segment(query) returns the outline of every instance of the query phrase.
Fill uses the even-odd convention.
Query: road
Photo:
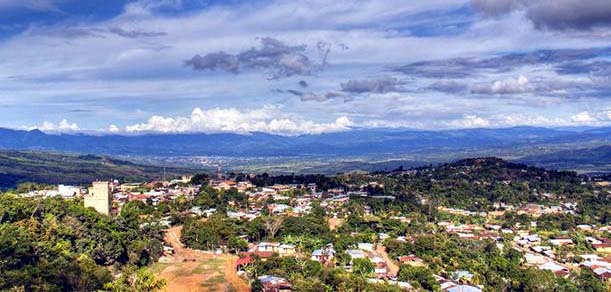
[[[396,264],[394,260],[390,259],[386,251],[386,249],[384,245],[380,244],[378,244],[376,248],[376,251],[379,256],[382,257],[387,264],[388,273],[390,277],[394,277],[394,276],[398,275],[399,270],[399,266]]]

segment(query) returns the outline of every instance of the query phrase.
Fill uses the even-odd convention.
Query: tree
[[[236,250],[235,251],[237,255],[240,251],[244,251],[248,249],[248,241],[243,238],[233,237],[231,237],[228,241],[227,246],[230,249]]]
[[[608,291],[603,282],[598,279],[593,273],[586,269],[582,269],[579,275],[576,279],[576,283],[581,291],[600,292]]]
[[[427,290],[439,290],[439,283],[435,279],[432,272],[429,268],[423,267],[416,267],[404,265],[400,267],[398,278],[401,281],[405,281],[409,282],[413,285],[420,287]]]
[[[113,292],[149,292],[160,291],[165,288],[167,282],[163,279],[156,279],[152,272],[145,268],[142,268],[137,270],[131,269],[126,269],[121,275],[121,276],[112,282],[108,283],[104,286],[105,290]]]
[[[265,225],[267,233],[268,238],[274,238],[276,234],[282,225],[283,221],[284,221],[284,217],[276,217],[270,216],[265,219]]]
[[[371,277],[374,271],[375,267],[374,265],[369,259],[365,258],[361,259],[362,258],[356,258],[358,259],[353,259],[352,262],[353,268],[352,266],[353,273],[362,277]]]

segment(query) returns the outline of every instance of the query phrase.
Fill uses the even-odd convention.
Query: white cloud
[[[466,114],[468,115],[464,115],[462,119],[453,120],[448,122],[448,123],[451,127],[458,128],[469,128],[488,127],[491,125],[489,121],[488,120],[483,118],[476,115]]]
[[[34,126],[24,127],[29,130],[36,129],[46,132],[73,132],[81,130],[77,124],[78,123],[72,123],[68,122],[65,118],[58,123],[56,124],[52,122],[46,121],[45,121],[41,124],[37,126]]]
[[[611,122],[611,110],[603,110],[601,111],[591,112],[587,111],[583,111],[576,114],[571,117],[571,121],[578,124],[584,124],[591,125],[602,124]]]
[[[115,133],[120,132],[120,128],[113,124],[109,126],[108,131],[108,132]]]
[[[528,92],[531,89],[528,78],[521,74],[518,78],[512,78],[497,80],[489,84],[476,84],[472,86],[471,91],[472,93],[481,94],[512,94]]]
[[[578,113],[577,114],[571,117],[571,119],[573,122],[582,123],[589,123],[594,121],[594,118],[586,111]]]
[[[334,122],[322,123],[299,119],[282,113],[279,108],[272,106],[266,106],[260,109],[243,111],[235,108],[219,108],[207,109],[195,108],[189,116],[185,117],[181,116],[175,117],[151,116],[146,123],[125,126],[125,131],[130,133],[145,132],[180,133],[193,132],[216,133],[220,132],[243,133],[262,132],[283,135],[318,134],[322,133],[348,130],[353,123],[345,116],[338,117]]]

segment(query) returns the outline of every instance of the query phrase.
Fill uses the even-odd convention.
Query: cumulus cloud
[[[109,27],[108,30],[111,33],[127,38],[138,38],[155,37],[167,35],[167,33],[163,32],[146,31],[140,30],[126,30],[122,28],[118,27]]]
[[[595,121],[594,117],[591,116],[589,112],[585,111],[581,112],[580,112],[571,117],[571,119],[573,122],[582,123],[589,123]]]
[[[46,132],[73,132],[81,130],[77,124],[78,123],[72,123],[68,122],[65,118],[58,123],[57,124],[52,122],[46,121],[45,121],[41,124],[37,126],[34,126],[24,127],[30,130],[35,129],[37,129]]]
[[[580,124],[591,124],[589,125],[595,124],[606,123],[611,122],[611,110],[602,110],[600,111],[593,111],[595,112],[587,111],[583,111],[576,114],[571,117],[571,121]]]
[[[282,114],[279,108],[268,106],[261,109],[246,111],[239,110],[235,108],[221,108],[207,109],[195,108],[189,117],[175,117],[153,116],[145,123],[126,126],[125,131],[133,133],[144,132],[178,133],[193,132],[216,133],[220,132],[243,133],[261,132],[284,135],[316,134],[349,130],[352,124],[348,118],[343,116],[330,123],[321,123],[305,120]]]
[[[115,133],[120,132],[120,128],[117,126],[113,124],[111,124],[108,129],[108,132],[113,133]]]
[[[474,84],[471,88],[471,92],[477,94],[514,94],[527,92],[531,90],[531,88],[529,85],[529,80],[525,76],[521,75],[517,78],[510,78],[501,80],[497,80],[491,83],[485,84]]]
[[[330,45],[324,42],[319,42],[317,45],[320,61],[315,63],[306,53],[307,46],[303,44],[295,46],[288,45],[276,39],[268,37],[259,38],[262,47],[257,48],[253,48],[234,55],[222,51],[214,53],[210,53],[203,56],[197,55],[185,61],[185,65],[199,71],[211,70],[215,71],[218,70],[230,72],[235,74],[240,73],[241,69],[261,69],[265,72],[266,78],[272,80],[297,75],[307,76],[323,68],[326,64],[328,55],[330,51]]]
[[[531,20],[535,27],[539,29],[545,28],[557,30],[572,29],[582,30],[591,28],[597,26],[606,26],[611,25],[611,2],[603,0],[496,0],[472,0],[472,6],[478,11],[487,16],[497,16],[509,13],[513,11],[520,10],[525,11],[528,19]]]
[[[395,91],[399,91],[398,86],[402,84],[397,78],[386,76],[388,77],[384,77],[365,79],[358,79],[350,80],[344,83],[341,83],[341,89],[343,92],[359,94],[364,93],[383,93]]]
[[[448,122],[448,125],[455,128],[470,128],[489,127],[490,125],[490,121],[479,116],[471,114],[465,114],[461,119],[453,120]]]

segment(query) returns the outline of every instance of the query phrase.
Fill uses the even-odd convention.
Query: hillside
[[[526,164],[555,169],[572,169],[587,172],[595,171],[598,172],[611,172],[611,145],[602,146],[593,148],[583,148],[571,150],[565,150],[546,154],[534,155],[521,158],[518,161]]]
[[[85,184],[97,179],[119,179],[124,181],[143,180],[149,180],[163,177],[164,169],[161,167],[135,164],[130,162],[114,159],[105,156],[89,155],[74,155],[45,152],[23,151],[0,151],[0,188],[11,188],[22,182],[81,184]],[[186,173],[188,169],[168,168],[165,173],[169,177]]]

